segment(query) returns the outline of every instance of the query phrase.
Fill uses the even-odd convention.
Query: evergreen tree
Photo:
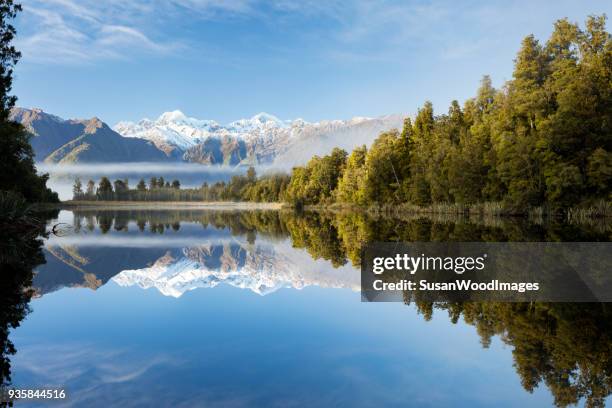
[[[495,139],[497,143],[498,169],[501,178],[507,189],[507,203],[517,208],[525,208],[530,205],[539,205],[544,199],[545,187],[541,156],[538,149],[541,144],[539,131],[542,120],[547,116],[548,104],[543,84],[547,73],[547,60],[540,43],[531,35],[524,39],[516,60],[512,81],[508,83],[506,92],[501,100],[502,107],[500,111]]]
[[[433,107],[432,103],[427,101],[422,108],[418,111],[413,128],[414,154],[410,164],[410,171],[411,177],[408,189],[408,197],[410,201],[418,205],[426,205],[431,203],[431,196],[430,185],[427,174],[429,157],[431,158],[432,140],[434,124]]]
[[[57,195],[45,186],[49,175],[38,176],[35,169],[33,149],[30,144],[30,136],[21,124],[9,120],[10,109],[15,105],[16,97],[10,94],[12,86],[13,70],[21,55],[12,44],[16,31],[11,22],[21,10],[21,6],[12,0],[1,0],[0,5],[0,152],[1,156],[0,165],[0,190],[13,191],[22,195],[28,202],[58,201]]]
[[[287,191],[286,197],[289,202],[299,208],[306,204],[311,204],[315,203],[315,198],[307,194],[307,187],[309,182],[310,172],[310,168],[306,167],[294,167],[292,170],[291,179]]]
[[[112,185],[110,181],[107,177],[102,177],[99,183],[99,185],[97,191],[97,195],[98,199],[103,200],[112,200],[113,198],[113,189]]]
[[[398,202],[402,199],[399,192],[401,184],[400,176],[401,164],[404,157],[402,148],[403,142],[397,130],[382,133],[374,142],[368,152],[365,161],[365,181],[361,184],[362,190],[357,194],[363,197],[368,202]]]
[[[400,136],[401,142],[398,146],[396,171],[397,171],[401,183],[399,191],[399,195],[402,201],[409,201],[410,195],[411,162],[414,157],[414,136],[413,125],[410,116],[404,119],[402,131]]]
[[[76,200],[80,199],[83,195],[82,184],[81,179],[77,177],[74,182],[73,189],[73,199]]]
[[[357,204],[362,205],[367,203],[363,195],[364,189],[363,183],[365,179],[365,164],[367,152],[366,146],[364,145],[353,150],[350,156],[348,157],[346,167],[338,183],[338,186],[336,192],[336,201],[343,203]]]
[[[126,182],[125,180],[115,180],[113,184],[114,186],[114,198],[118,200],[126,199],[127,197],[127,192],[129,191],[129,187]]]

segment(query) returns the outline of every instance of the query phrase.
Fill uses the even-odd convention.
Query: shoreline
[[[526,219],[530,220],[548,218],[570,221],[583,220],[596,220],[609,221],[612,217],[612,202],[601,201],[599,205],[583,208],[578,207],[551,211],[542,207],[536,207],[528,208],[522,211],[508,211],[499,203],[481,203],[469,205],[453,204],[434,204],[427,206],[418,206],[409,204],[361,206],[357,205],[340,203],[332,203],[324,205],[305,205],[302,210],[307,211],[339,213],[345,212],[364,213],[373,216],[389,216],[394,217],[417,216],[448,216],[505,218]],[[296,209],[291,204],[284,202],[209,201],[205,202],[193,201],[81,201],[67,200],[56,204],[41,204],[40,208],[79,209],[126,209],[162,210],[183,209],[206,210],[235,210],[239,211],[260,210],[279,210]]]
[[[559,208],[554,210],[544,207],[529,207],[522,210],[512,210],[505,208],[500,202],[490,202],[467,204],[434,203],[427,206],[418,206],[407,203],[390,205],[390,204],[363,206],[341,203],[333,203],[325,205],[304,205],[304,211],[325,211],[334,213],[349,212],[363,212],[373,216],[383,215],[400,217],[405,216],[450,216],[487,217],[523,219],[545,218],[568,219],[596,219],[609,220],[612,216],[612,202],[602,200],[598,204],[587,207],[579,207]]]
[[[110,209],[153,209],[157,210],[172,209],[199,209],[222,210],[279,210],[286,206],[284,203],[276,202],[272,203],[242,202],[199,202],[179,201],[175,202],[163,201],[65,201],[58,204],[58,208],[63,209],[76,209],[80,208],[95,209],[99,208]]]

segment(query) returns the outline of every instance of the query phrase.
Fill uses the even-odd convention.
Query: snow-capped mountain
[[[284,168],[302,164],[313,156],[328,154],[335,146],[349,151],[362,144],[369,145],[381,132],[402,126],[403,116],[393,115],[376,118],[357,117],[347,120],[332,120],[311,123],[301,119],[286,121],[266,113],[260,113],[248,119],[242,119],[223,125],[213,120],[203,120],[189,117],[179,111],[166,112],[154,120],[144,119],[138,122],[120,122],[112,129],[98,118],[65,120],[37,109],[14,108],[11,112],[11,119],[22,123],[33,136],[32,141],[37,161],[60,164],[126,162],[186,162],[210,165],[254,165],[261,164]]]
[[[213,120],[201,120],[187,116],[179,110],[165,112],[155,120],[144,119],[136,123],[124,121],[117,124],[114,129],[125,137],[132,137],[150,140],[157,144],[171,146],[185,150],[203,142],[210,137],[219,138],[229,136],[246,140],[250,140],[258,136],[274,134],[276,129],[289,127],[288,123],[284,122],[272,115],[262,112],[248,119],[243,119],[232,122],[224,126]]]
[[[144,139],[152,142],[169,156],[173,156],[189,162],[199,162],[205,164],[238,164],[246,159],[255,164],[264,159],[266,149],[273,145],[279,146],[285,142],[287,137],[291,134],[291,125],[267,113],[260,113],[248,119],[242,119],[223,126],[213,120],[204,120],[188,117],[180,111],[165,112],[155,120],[143,119],[137,123],[129,122],[120,122],[113,128],[124,137]]]
[[[300,119],[289,121],[280,119],[267,113],[260,113],[248,119],[241,119],[222,126],[214,120],[204,120],[188,117],[179,110],[164,113],[155,120],[144,119],[136,123],[130,122],[120,122],[113,129],[124,137],[143,139],[151,142],[170,157],[174,157],[181,160],[205,164],[270,164],[282,156],[293,161],[289,165],[295,164],[296,156],[305,149],[316,154],[324,154],[335,146],[351,149],[360,144],[368,144],[382,131],[401,126],[402,118],[398,115],[379,118],[369,118],[359,117],[348,120],[338,120],[310,123]]]
[[[90,245],[101,237],[85,235],[80,237],[78,245],[47,242],[45,246],[46,263],[37,268],[33,282],[33,286],[39,296],[67,287],[87,287],[95,290],[104,285],[110,280],[124,287],[135,286],[145,289],[154,288],[166,296],[179,297],[188,291],[200,288],[213,288],[221,284],[248,290],[263,296],[283,288],[302,289],[308,286],[316,286],[324,288],[342,288],[358,291],[360,286],[360,276],[358,271],[348,265],[338,268],[331,267],[328,261],[312,259],[306,251],[293,248],[290,241],[268,241],[260,236],[255,244],[250,244],[241,237],[224,238],[201,242],[192,246],[174,246],[170,240],[167,247],[154,245],[145,247],[133,246],[129,238],[125,241],[110,241],[111,245],[97,246]],[[63,242],[65,237],[54,241]]]
[[[169,252],[149,267],[132,270],[125,270],[111,279],[121,286],[137,286],[144,289],[155,288],[165,296],[179,297],[188,291],[200,288],[212,288],[223,283],[239,288],[250,290],[263,296],[284,288],[302,289],[307,286],[315,285],[321,287],[359,289],[359,274],[352,270],[321,268],[304,268],[304,260],[296,259],[295,251],[280,252],[272,246],[258,246],[251,248],[241,245],[227,243],[221,247],[217,245],[205,245],[183,249],[180,256]]]

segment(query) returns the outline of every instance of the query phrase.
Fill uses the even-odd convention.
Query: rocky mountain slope
[[[168,161],[167,156],[157,149],[153,143],[142,139],[132,139],[123,137],[117,133],[97,118],[86,120],[65,120],[37,109],[30,110],[21,108],[14,108],[11,113],[11,119],[22,123],[33,136],[31,140],[36,160],[51,163],[67,164],[80,162],[95,163],[124,162],[151,162]]]
[[[185,161],[206,164],[224,164],[228,165],[249,164],[272,164],[289,167],[307,159],[316,154],[325,154],[334,147],[341,147],[350,150],[361,144],[369,144],[380,132],[401,126],[403,117],[395,115],[378,118],[358,118],[310,123],[303,120],[283,121],[272,115],[265,113],[260,113],[248,119],[242,119],[223,126],[212,120],[204,120],[188,117],[180,111],[165,112],[155,120],[143,119],[137,123],[129,122],[120,122],[113,128],[125,137],[145,139],[152,142],[161,150],[170,156],[180,158]]]
[[[144,289],[155,288],[165,296],[179,297],[189,291],[199,288],[213,288],[221,283],[248,290],[263,296],[284,288],[301,289],[311,285],[327,288],[349,288],[357,291],[359,287],[359,274],[334,269],[322,271],[312,268],[304,268],[300,259],[294,259],[292,251],[280,252],[274,246],[260,245],[252,247],[234,242],[221,245],[206,245],[184,248],[180,254],[173,254],[169,252],[149,267],[132,270],[125,270],[112,278],[114,282],[122,286],[137,286]]]
[[[283,288],[301,289],[312,285],[327,288],[348,288],[355,291],[359,289],[359,274],[351,270],[330,269],[325,267],[317,268],[309,257],[290,247],[284,248],[267,244],[250,245],[243,241],[233,241],[206,243],[196,246],[164,249],[160,247],[108,247],[68,245],[49,245],[45,246],[46,263],[38,267],[32,284],[38,297],[65,287],[85,287],[95,290],[112,280],[120,286],[135,286],[145,289],[154,288],[166,296],[179,297],[188,291],[200,288],[212,288],[220,284],[226,284],[262,295],[269,294]]]
[[[358,118],[310,123],[303,120],[283,121],[270,114],[262,113],[224,125],[211,120],[202,120],[188,117],[180,111],[166,112],[154,120],[144,119],[138,122],[120,122],[112,129],[97,118],[86,120],[65,120],[37,109],[14,108],[10,119],[21,122],[33,136],[32,141],[37,161],[63,164],[78,163],[141,162],[185,162],[209,165],[252,165],[261,164],[289,168],[294,165],[303,163],[315,154],[322,155],[328,153],[333,147],[340,147],[349,151],[358,145],[371,143],[379,133],[402,125],[402,116],[396,115],[374,118]]]

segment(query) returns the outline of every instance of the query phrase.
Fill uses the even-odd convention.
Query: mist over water
[[[134,188],[142,177],[147,183],[151,177],[162,177],[166,180],[171,181],[177,179],[181,182],[181,186],[185,188],[199,187],[205,182],[210,184],[220,181],[228,181],[232,176],[246,174],[247,166],[215,166],[181,162],[171,163],[157,163],[151,162],[127,163],[66,164],[51,164],[42,162],[35,165],[40,173],[48,173],[50,177],[49,184],[50,188],[58,193],[61,200],[68,200],[72,198],[72,188],[75,178],[79,177],[84,185],[91,179],[98,183],[101,177],[105,176],[113,181],[117,179],[128,179],[130,187]],[[257,174],[264,174],[281,170],[276,167],[259,165],[255,167]]]

